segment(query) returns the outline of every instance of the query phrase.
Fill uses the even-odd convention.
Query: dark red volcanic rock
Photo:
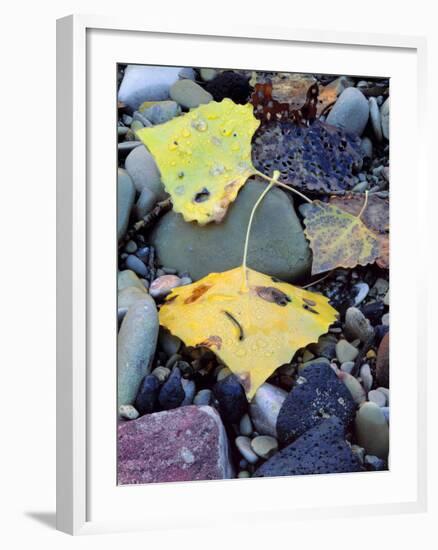
[[[211,406],[188,406],[147,415],[136,420],[120,423],[118,430],[118,484],[136,484],[200,480],[227,479],[234,476],[229,458],[229,447],[226,433],[219,415]]]

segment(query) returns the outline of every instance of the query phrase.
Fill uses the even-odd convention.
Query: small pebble
[[[351,374],[352,370],[354,369],[355,363],[352,361],[348,361],[343,363],[342,362],[340,369],[344,372]]]
[[[273,437],[265,435],[260,435],[251,440],[251,448],[256,454],[262,458],[267,459],[269,458],[278,451],[278,444],[277,440]]]
[[[160,383],[164,383],[167,379],[169,377],[170,373],[171,372],[169,368],[162,366],[158,366],[150,373],[157,378]]]
[[[148,273],[148,271],[145,265],[138,257],[133,255],[129,255],[126,259],[126,268],[131,270],[141,277],[146,277]]]
[[[362,381],[362,384],[366,392],[370,391],[373,384],[373,378],[371,373],[370,366],[367,364],[363,364],[360,369],[360,377]]]
[[[354,361],[359,353],[357,349],[346,340],[342,339],[337,342],[336,347],[336,354],[337,358],[341,364],[348,361]]]
[[[367,454],[365,457],[364,461],[364,465],[370,467],[368,468],[374,471],[379,471],[386,470],[386,461],[376,456]]]
[[[134,420],[138,418],[140,416],[138,411],[131,405],[121,405],[119,408],[119,413],[120,417],[129,420]]]
[[[180,286],[183,286],[188,285],[192,283],[192,279],[190,277],[184,276],[186,277],[181,277],[180,282]]]
[[[137,249],[137,245],[134,241],[130,240],[126,245],[125,247],[125,251],[131,254],[135,253]]]
[[[192,380],[188,380],[183,378],[182,377],[181,382],[185,395],[184,399],[182,402],[180,406],[187,406],[192,404],[196,391],[196,387],[194,382]]]
[[[360,310],[355,307],[351,307],[347,309],[345,316],[345,331],[347,336],[357,338],[360,342],[365,342],[373,337],[374,331],[369,321]]]
[[[357,283],[354,287],[357,293],[354,300],[354,305],[356,306],[360,304],[365,299],[369,292],[369,285],[363,282],[359,283]]]
[[[165,365],[168,369],[172,369],[175,364],[182,359],[182,355],[176,353],[171,356],[170,356]]]
[[[390,317],[389,313],[387,313],[382,316],[381,321],[382,325],[387,326],[389,327],[390,323]]]
[[[225,367],[221,368],[217,375],[217,381],[221,381],[233,373],[231,371],[228,367]]]
[[[207,389],[201,389],[195,396],[193,402],[194,404],[199,406],[204,405],[210,405],[212,398],[212,394],[211,390]]]
[[[383,413],[388,424],[389,424],[390,418],[390,408],[388,407],[382,407],[381,410]]]
[[[246,415],[243,415],[240,421],[239,427],[239,431],[241,435],[246,436],[250,436],[253,432],[253,428],[251,420],[248,414],[244,414]]]
[[[250,472],[249,472],[245,470],[244,471],[240,471],[238,474],[238,478],[250,478],[251,476]]]
[[[180,286],[181,279],[176,275],[168,274],[159,277],[152,282],[149,289],[150,295],[154,298],[158,299],[163,298],[169,294],[172,289]]]
[[[147,262],[149,258],[150,250],[150,248],[146,246],[139,249],[138,249],[137,253],[137,257],[139,257],[143,262]]]
[[[356,378],[347,372],[339,371],[337,374],[339,379],[343,382],[348,389],[356,405],[360,405],[366,401],[366,394],[364,388]]]
[[[362,464],[364,463],[365,455],[365,449],[361,447],[358,445],[352,445],[351,448],[352,452],[356,455]]]
[[[386,398],[386,404],[389,405],[390,397],[390,391],[388,388],[382,387],[378,387],[377,390],[384,394]]]
[[[368,394],[368,401],[373,402],[380,407],[384,407],[386,404],[386,397],[381,391],[377,390],[370,390]]]
[[[256,453],[252,450],[250,438],[245,436],[238,436],[235,440],[236,447],[244,458],[251,464],[255,464],[259,459]]]

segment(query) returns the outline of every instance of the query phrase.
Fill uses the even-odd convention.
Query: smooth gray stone
[[[165,214],[157,223],[150,237],[152,243],[156,248],[159,261],[162,265],[170,265],[180,272],[188,272],[193,280],[197,280],[212,272],[222,272],[241,265],[246,229],[252,208],[267,184],[257,181],[248,181],[240,191],[236,200],[230,207],[223,221],[219,224],[212,223],[204,226],[185,222],[182,216],[172,211]],[[311,264],[311,254],[302,228],[291,201],[282,190],[273,188],[265,197],[255,214],[249,243],[248,258],[248,267],[286,281],[295,281],[301,279],[309,272]]]
[[[152,210],[157,202],[156,194],[148,188],[143,188],[139,197],[133,209],[133,214],[136,221],[141,219]]]
[[[173,101],[162,101],[146,109],[142,112],[143,116],[154,125],[164,123],[179,115],[181,113],[181,109],[177,102]]]
[[[361,91],[357,88],[350,87],[345,89],[339,97],[330,113],[327,117],[327,123],[337,127],[349,133],[355,134],[360,136],[363,132],[367,123],[369,115],[369,105],[367,100]]]
[[[213,96],[196,83],[190,80],[180,80],[175,82],[170,89],[170,97],[184,108],[194,108],[199,106],[199,105],[208,103],[213,100]]]
[[[141,277],[145,277],[148,273],[147,267],[145,265],[140,259],[133,255],[129,255],[126,259],[125,263],[127,268],[133,271],[138,275]]]
[[[122,238],[127,230],[131,209],[133,205],[135,197],[135,187],[128,173],[125,170],[118,168],[117,191],[117,237],[119,241]]]
[[[129,308],[123,320],[118,336],[118,406],[132,404],[134,403],[141,380],[150,372],[152,362],[156,347],[159,326],[158,315],[154,300],[149,295],[145,295],[144,299],[137,302]]]
[[[164,189],[158,168],[152,155],[143,145],[135,148],[127,157],[125,163],[125,168],[133,181],[137,191],[141,193],[144,188],[148,188],[157,198],[157,200],[162,200],[166,198],[167,194]]]
[[[131,270],[127,269],[128,270],[118,271],[118,290],[119,292],[127,288],[131,287],[135,287],[141,290],[144,290],[144,285],[137,275]]]

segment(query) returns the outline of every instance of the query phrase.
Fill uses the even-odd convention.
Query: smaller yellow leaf
[[[312,274],[316,274],[332,270],[337,267],[352,268],[358,265],[366,265],[374,262],[380,255],[380,241],[378,236],[368,229],[359,217],[351,214],[332,204],[327,204],[319,201],[315,201],[307,207],[304,220],[305,228],[305,234],[309,241],[313,253]]]
[[[174,288],[159,311],[160,324],[182,339],[187,346],[208,347],[221,359],[240,380],[248,398],[252,398],[260,385],[281,365],[289,362],[297,350],[317,340],[337,318],[337,313],[326,297],[277,280],[266,275],[247,268],[247,285],[244,278],[244,268],[243,266],[221,273],[212,273],[193,284]]]
[[[254,118],[252,105],[238,105],[226,98],[219,103],[214,101],[196,108],[159,126],[141,129],[136,133],[153,155],[158,166],[165,189],[171,196],[174,211],[181,213],[186,221],[196,221],[202,225],[212,222],[220,222],[225,215],[229,204],[234,201],[240,188],[255,171],[251,159],[251,139],[260,122]]]

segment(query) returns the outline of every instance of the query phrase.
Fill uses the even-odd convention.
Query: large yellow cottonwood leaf
[[[312,275],[328,271],[337,267],[352,268],[358,265],[366,265],[374,262],[380,255],[380,243],[379,236],[367,228],[360,218],[332,204],[328,204],[317,201],[313,201],[311,205],[307,207],[304,220],[306,236],[309,240],[313,255],[312,268]]]
[[[227,98],[220,102],[212,102],[198,107],[183,115],[155,127],[141,129],[136,133],[155,158],[166,190],[171,196],[174,210],[182,214],[186,221],[196,221],[202,225],[211,222],[220,222],[225,215],[229,204],[234,201],[240,188],[255,171],[251,159],[251,139],[259,124],[253,115],[252,105],[238,105]]]
[[[337,318],[337,313],[324,296],[294,286],[247,268],[248,285],[244,285],[244,267],[239,267],[222,273],[212,273],[193,284],[174,289],[168,297],[159,312],[160,324],[182,339],[186,345],[208,347],[238,376],[246,392],[247,397],[251,399],[260,385],[281,365],[289,362],[297,350],[317,340]]]

